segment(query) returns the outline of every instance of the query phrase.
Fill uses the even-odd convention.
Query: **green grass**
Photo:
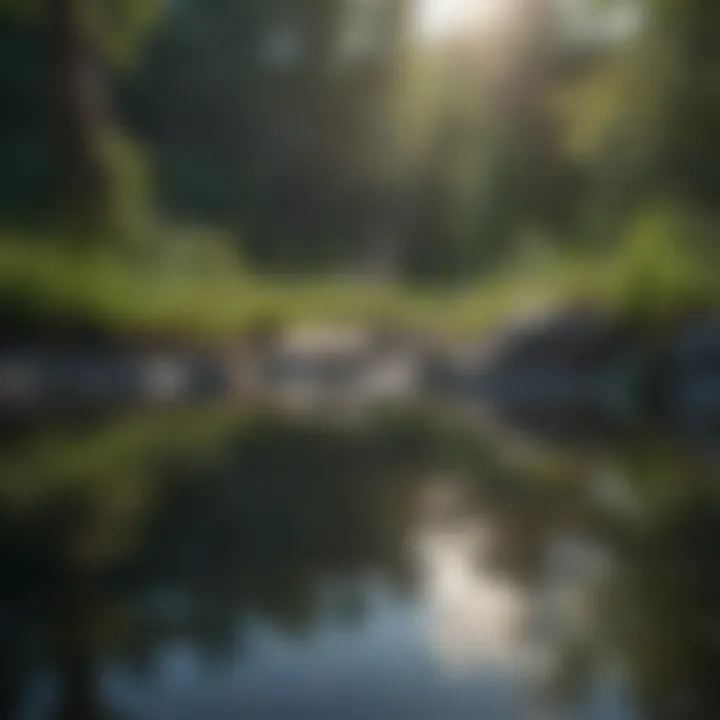
[[[205,274],[143,266],[110,252],[80,252],[55,243],[0,241],[0,299],[5,307],[21,319],[47,326],[80,323],[113,332],[154,332],[195,336],[222,337],[264,327],[320,322],[354,324],[433,331],[446,334],[473,333],[496,322],[515,309],[535,306],[551,297],[543,272],[524,272],[449,289],[372,282],[335,276],[259,278],[237,269]]]
[[[154,333],[170,336],[225,339],[254,330],[321,322],[426,331],[449,336],[474,335],[499,323],[511,315],[570,302],[591,302],[620,314],[653,322],[696,307],[719,306],[720,292],[715,288],[713,267],[676,242],[664,217],[641,221],[616,251],[601,256],[585,254],[526,264],[517,263],[512,272],[497,273],[450,288],[380,283],[334,276],[259,277],[248,273],[221,253],[219,260],[200,267],[197,262],[170,265],[166,258],[137,260],[110,250],[89,250],[31,238],[0,238],[0,302],[8,316],[41,331],[46,328],[88,327],[112,334]]]

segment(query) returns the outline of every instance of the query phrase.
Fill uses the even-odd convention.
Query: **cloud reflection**
[[[523,658],[522,640],[530,618],[529,600],[519,587],[509,580],[500,577],[483,567],[483,561],[492,547],[492,531],[479,523],[469,523],[457,527],[425,529],[418,534],[415,544],[426,596],[428,629],[434,646],[447,664],[456,669],[466,669],[478,664],[490,663],[494,667],[517,667]]]

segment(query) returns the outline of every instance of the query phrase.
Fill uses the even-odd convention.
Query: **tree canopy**
[[[538,244],[556,251],[569,247],[616,246],[641,209],[659,201],[690,207],[711,228],[717,208],[719,165],[712,138],[719,107],[716,89],[718,11],[709,0],[620,0],[570,3],[528,0],[502,20],[460,23],[438,38],[419,32],[419,4],[409,0],[246,0],[105,1],[48,0],[29,3],[6,0],[0,13],[3,114],[0,153],[5,169],[0,210],[9,221],[35,221],[57,201],[111,214],[111,225],[129,233],[141,223],[123,221],[124,213],[144,213],[179,223],[223,228],[235,237],[237,250],[259,268],[378,268],[395,275],[442,277],[490,271]]]

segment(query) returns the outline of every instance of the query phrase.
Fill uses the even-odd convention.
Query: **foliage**
[[[718,160],[712,134],[719,107],[714,79],[718,48],[712,7],[704,0],[604,3],[571,12],[537,0],[505,25],[469,26],[432,41],[420,36],[410,0],[383,3],[192,0],[173,2],[49,0],[31,5],[6,2],[0,9],[0,89],[6,110],[0,123],[0,221],[23,228],[23,241],[36,248],[31,261],[8,239],[2,296],[31,315],[89,314],[94,322],[229,326],[254,313],[303,316],[316,307],[325,315],[377,317],[398,301],[397,316],[442,315],[394,282],[436,282],[439,288],[420,292],[444,309],[472,301],[485,308],[496,301],[498,285],[531,296],[543,282],[550,297],[574,291],[572,276],[585,278],[580,291],[634,312],[668,311],[673,305],[697,302],[716,263]],[[69,260],[41,239],[68,230],[57,211],[64,202],[92,221],[83,231],[71,224],[69,235],[84,236],[93,251]],[[328,280],[288,281],[299,274],[369,277],[391,285],[380,290],[361,281],[346,291],[328,287]],[[665,220],[637,220],[665,203],[684,217],[669,239]],[[68,25],[58,37],[46,22],[52,11]],[[617,23],[623,3],[637,21]],[[254,270],[275,271],[274,282],[253,277]],[[451,282],[484,287],[448,293]],[[305,309],[287,312],[285,294]],[[312,299],[321,289],[339,302]],[[701,240],[688,238],[702,225]],[[529,244],[543,251],[529,258]]]

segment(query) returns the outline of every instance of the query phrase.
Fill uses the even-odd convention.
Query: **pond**
[[[0,452],[0,716],[18,720],[116,718],[162,720],[246,718],[252,720],[440,720],[560,718],[595,720],[716,717],[720,701],[720,589],[714,552],[720,544],[720,497],[711,440],[591,432],[547,430],[539,420],[521,428],[430,409],[335,417],[208,406],[52,422],[5,437]]]

